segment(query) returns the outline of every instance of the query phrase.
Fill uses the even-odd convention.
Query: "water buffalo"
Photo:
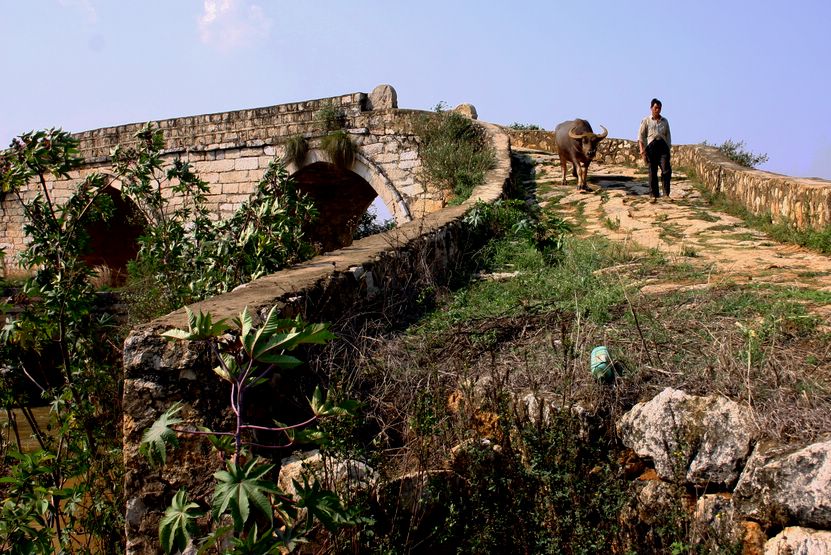
[[[573,175],[578,178],[578,190],[587,190],[587,173],[588,167],[595,155],[598,143],[608,135],[607,129],[602,126],[604,132],[600,134],[594,133],[588,121],[581,119],[576,119],[559,123],[555,129],[555,142],[563,171],[563,185],[566,185],[567,162],[571,162],[573,166]]]

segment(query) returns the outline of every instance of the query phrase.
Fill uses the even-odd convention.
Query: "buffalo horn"
[[[588,133],[578,134],[574,133],[574,127],[569,130],[568,136],[573,139],[578,140],[580,140],[584,138]]]

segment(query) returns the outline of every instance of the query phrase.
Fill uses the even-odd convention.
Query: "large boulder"
[[[740,513],[750,518],[776,526],[798,525],[819,528],[831,529],[831,440],[798,449],[761,445],[757,447],[747,464],[734,492],[734,504]]]
[[[687,395],[683,391],[667,388],[650,401],[638,404],[625,414],[617,426],[623,443],[641,456],[653,460],[656,470],[661,479],[703,487],[730,489],[736,482],[755,442],[755,435],[749,410],[721,396],[700,397]]]
[[[831,531],[820,531],[798,527],[788,527],[766,543],[764,553],[766,555],[831,555]]]
[[[325,457],[317,450],[298,452],[287,458],[283,459],[278,479],[278,485],[282,491],[292,496],[296,496],[297,492],[294,486],[295,481],[302,486],[304,479],[309,483],[319,482],[325,488],[335,491],[343,498],[348,498],[359,492],[374,490],[377,479],[377,474],[373,469],[364,463],[356,460]]]

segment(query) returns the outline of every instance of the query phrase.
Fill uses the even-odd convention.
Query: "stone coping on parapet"
[[[180,152],[185,150],[223,148],[242,146],[262,146],[268,142],[262,137],[240,140],[240,135],[253,130],[272,130],[281,127],[295,131],[294,127],[311,124],[319,110],[328,105],[344,111],[344,116],[352,117],[365,111],[367,93],[356,92],[332,97],[254,108],[131,123],[74,133],[73,137],[79,140],[79,152],[90,162],[97,162],[108,158],[111,149],[118,145],[129,145],[136,142],[135,135],[148,123],[154,124],[164,132],[168,147],[165,152]],[[208,137],[202,145],[194,139]]]
[[[79,132],[72,135],[80,141],[79,150],[88,162],[99,162],[108,158],[110,149],[118,145],[128,145],[136,141],[134,135],[148,123],[153,123],[165,132],[169,147],[166,152],[175,152],[240,147],[257,147],[274,143],[273,137],[262,137],[264,130],[281,137],[298,132],[300,127],[312,125],[323,126],[316,119],[321,109],[331,106],[346,118],[353,118],[362,113],[397,109],[397,94],[392,86],[381,83],[371,93],[357,92],[322,98],[292,102],[269,106],[170,118],[124,124]],[[255,137],[246,139],[242,136],[247,133]]]

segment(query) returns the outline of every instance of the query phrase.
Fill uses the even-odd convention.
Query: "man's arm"
[[[641,123],[639,128],[638,135],[638,139],[640,154],[644,161],[648,161],[647,156],[646,150],[647,132],[647,121],[645,118]]]

